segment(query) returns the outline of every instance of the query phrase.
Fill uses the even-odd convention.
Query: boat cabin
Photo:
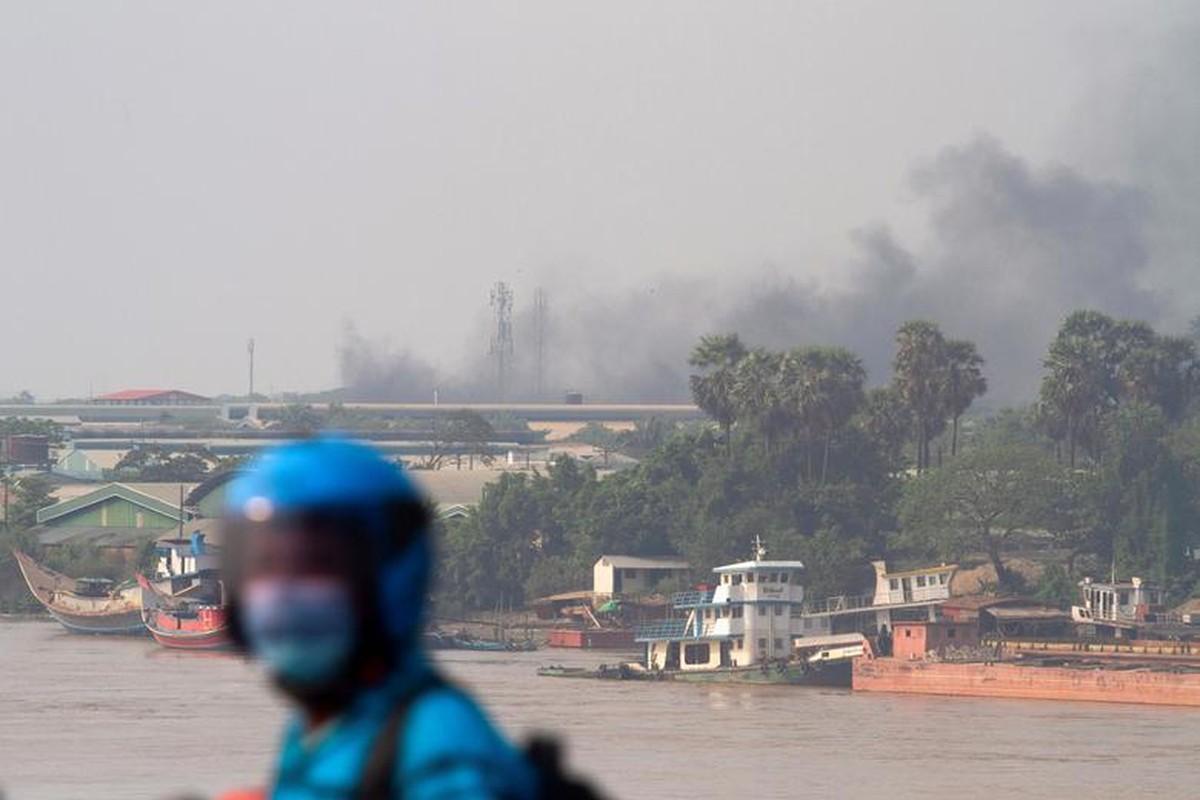
[[[196,529],[186,538],[162,538],[156,541],[157,577],[163,578],[193,575],[207,571],[220,569],[220,549],[209,542],[207,533]]]
[[[708,670],[725,667],[748,667],[770,660],[789,658],[792,653],[795,640],[806,635],[817,636],[828,634],[828,619],[804,618],[803,563],[799,561],[767,560],[761,541],[756,541],[752,560],[715,567],[715,586],[674,594],[672,604],[675,617],[637,628],[635,640],[645,645],[645,666],[652,670]]]
[[[929,621],[915,621],[897,622],[890,633],[891,641],[891,654],[896,658],[908,660],[922,660],[932,653],[942,658],[950,648],[980,645],[979,627],[977,623],[969,622],[953,622],[944,620],[935,622]]]
[[[899,572],[889,572],[885,560],[872,561],[876,576],[876,587],[872,606],[879,606],[914,604],[948,600],[950,596],[950,584],[958,565],[943,565]]]
[[[1080,584],[1083,605],[1072,607],[1072,618],[1078,623],[1124,628],[1133,627],[1141,623],[1153,621],[1166,611],[1166,593],[1162,588],[1134,576],[1129,582],[1098,582],[1086,577]]]
[[[114,581],[108,579],[96,578],[80,578],[75,580],[75,588],[74,593],[80,597],[90,597],[94,598],[105,597],[111,594],[115,585]]]

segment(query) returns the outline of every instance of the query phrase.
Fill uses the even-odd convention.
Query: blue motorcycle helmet
[[[428,507],[418,487],[399,466],[383,458],[375,449],[346,439],[324,436],[273,446],[258,456],[228,485],[225,501],[225,575],[230,632],[235,645],[244,652],[249,649],[241,617],[243,581],[242,554],[247,540],[255,526],[269,526],[282,533],[304,531],[334,538],[351,556],[354,573],[345,577],[353,583],[360,603],[359,664],[366,658],[382,659],[391,666],[416,645],[423,620],[431,568]]]

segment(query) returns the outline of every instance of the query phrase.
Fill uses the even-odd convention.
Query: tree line
[[[1082,310],[1066,318],[1047,350],[1037,402],[985,416],[970,411],[988,389],[983,356],[973,342],[948,336],[931,320],[912,320],[897,328],[891,381],[869,389],[861,359],[846,348],[810,345],[779,351],[745,345],[735,332],[703,336],[690,355],[692,396],[711,424],[642,423],[637,435],[606,434],[595,427],[583,434],[606,452],[636,453],[638,465],[603,478],[593,466],[562,458],[540,471],[504,475],[486,488],[480,505],[465,519],[446,525],[440,581],[443,603],[484,609],[516,605],[533,596],[589,586],[591,565],[600,554],[683,555],[703,580],[712,565],[746,557],[752,536],[762,534],[774,555],[804,559],[813,596],[869,587],[871,556],[914,563],[936,558],[991,565],[998,590],[1037,592],[1056,603],[1069,600],[1080,575],[1137,574],[1169,583],[1177,595],[1190,593],[1197,577],[1192,549],[1200,545],[1200,382],[1194,338],[1163,336],[1146,324]],[[1011,566],[1015,557],[1036,562],[1042,575],[1031,578]]]

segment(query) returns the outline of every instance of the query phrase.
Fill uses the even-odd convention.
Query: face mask
[[[352,655],[357,633],[356,617],[349,588],[340,580],[325,578],[259,579],[248,584],[245,591],[240,618],[251,652],[265,663],[268,670],[284,683],[306,688],[320,686],[337,677]]]

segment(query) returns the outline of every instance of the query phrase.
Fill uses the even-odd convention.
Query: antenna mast
[[[540,288],[536,290],[534,301],[534,333],[536,360],[536,390],[538,401],[545,398],[544,387],[545,350],[547,323],[547,299],[545,291]]]
[[[491,292],[491,305],[494,316],[494,330],[489,354],[495,359],[497,372],[497,399],[503,401],[506,397],[508,370],[513,353],[512,322],[512,290],[503,282],[497,282]]]
[[[248,401],[253,403],[254,397],[254,366],[255,344],[255,339],[251,337],[247,341],[248,367]]]

